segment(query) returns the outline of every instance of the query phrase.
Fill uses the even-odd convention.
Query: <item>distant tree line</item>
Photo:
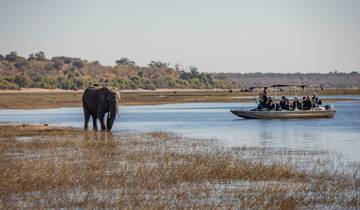
[[[360,87],[360,75],[358,71],[353,71],[349,73],[342,72],[336,71],[326,73],[259,73],[216,73],[212,74],[213,78],[217,80],[233,81],[240,85],[238,87],[245,89],[254,86],[261,86],[275,84],[311,84],[322,85],[323,87],[340,88],[351,88]]]
[[[133,61],[126,57],[122,57],[115,61],[115,66],[103,66],[97,61],[89,62],[85,60],[78,58],[62,56],[57,56],[50,59],[46,58],[45,53],[41,51],[35,53],[31,53],[27,58],[20,56],[15,52],[11,52],[4,56],[0,54],[0,89],[37,88],[41,88],[52,89],[56,88],[67,89],[82,89],[95,83],[100,85],[111,86],[121,89],[149,89],[151,90],[159,88],[224,88],[231,87],[233,82],[227,83],[226,81],[214,80],[211,74],[199,72],[195,66],[183,67],[177,63],[173,68],[169,63],[158,61],[150,61],[147,67],[139,66]]]
[[[20,56],[15,52],[11,52],[5,55],[0,54],[0,89],[38,88],[55,89],[53,88],[70,89],[83,89],[93,84],[115,87],[119,89],[146,89],[151,90],[159,88],[188,88],[205,89],[220,88],[224,89],[243,88],[273,84],[277,83],[286,84],[320,84],[326,87],[336,87],[343,88],[360,87],[360,74],[356,71],[349,73],[344,73],[336,71],[325,74],[315,73],[285,73],[208,73],[200,72],[197,67],[193,66],[184,67],[179,64],[172,65],[166,62],[153,60],[146,66],[140,66],[130,59],[126,57],[121,57],[115,61],[115,66],[107,66],[101,65],[99,61],[90,61],[75,57],[57,56],[50,59],[46,57],[45,53],[41,51],[35,53],[31,53],[27,58]]]

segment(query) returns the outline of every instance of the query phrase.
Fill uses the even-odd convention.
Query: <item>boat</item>
[[[232,113],[240,117],[247,119],[286,119],[307,118],[332,118],[335,116],[336,110],[335,108],[331,107],[328,109],[323,109],[301,110],[288,110],[276,111],[270,110],[272,111],[252,110],[231,110],[231,114]]]
[[[229,110],[235,115],[247,119],[296,119],[303,118],[301,119],[314,118],[332,118],[335,116],[336,110],[332,105],[324,105],[326,106],[317,105],[317,106],[308,110],[297,109],[291,110],[278,110],[258,109],[258,108],[250,110],[245,110],[241,109]],[[257,88],[264,88],[264,93],[267,88],[279,88],[279,87],[283,88],[289,86],[300,86],[303,90],[307,85],[282,85],[276,84],[271,86],[261,87],[254,87],[250,88],[251,90]]]

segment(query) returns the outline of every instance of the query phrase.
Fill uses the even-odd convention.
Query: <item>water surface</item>
[[[334,119],[307,119],[285,120],[248,120],[242,119],[230,113],[228,110],[238,108],[251,108],[256,105],[253,103],[194,103],[159,105],[133,106],[120,106],[120,119],[114,124],[113,132],[132,131],[138,132],[151,131],[166,131],[178,133],[184,136],[197,137],[214,138],[223,140],[224,144],[228,146],[254,146],[277,147],[300,149],[319,149],[332,150],[343,153],[347,159],[360,161],[360,101],[335,102],[333,104],[338,109]],[[26,110],[0,110],[0,122],[5,123],[46,123],[50,125],[59,125],[66,126],[83,127],[83,117],[82,108],[60,108],[56,109]]]

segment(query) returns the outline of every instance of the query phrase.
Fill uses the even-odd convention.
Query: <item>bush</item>
[[[16,61],[18,56],[17,54],[18,53],[14,51],[12,52],[11,53],[6,55],[5,58],[7,61],[15,62]]]
[[[78,58],[78,59],[73,60],[72,65],[77,68],[79,69],[83,67],[85,65],[85,61],[82,61],[82,60]]]
[[[8,81],[5,79],[0,78],[0,89],[4,90],[5,89],[19,89],[18,85],[12,82]]]
[[[52,89],[56,88],[56,81],[54,79],[47,77],[42,77],[41,80],[41,88]]]
[[[22,67],[26,66],[27,62],[25,58],[19,57],[17,57],[15,65],[16,68],[19,69]]]
[[[20,88],[25,87],[29,84],[30,84],[31,81],[24,75],[17,75],[15,78],[14,82],[15,80],[15,82]]]
[[[119,65],[135,65],[135,62],[131,60],[126,57],[124,57],[120,58],[121,59],[115,61],[116,64]]]
[[[151,80],[147,79],[142,83],[144,84],[143,88],[147,90],[155,90],[156,88],[153,84]]]

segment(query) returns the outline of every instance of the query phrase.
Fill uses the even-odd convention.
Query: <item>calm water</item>
[[[247,107],[251,108],[256,105],[252,103],[196,103],[161,105],[133,106],[124,106],[120,107],[120,119],[115,124],[113,129],[115,132],[128,131],[168,131],[177,133],[184,136],[214,138],[222,139],[227,146],[241,146],[245,145],[252,146],[281,147],[303,149],[319,149],[334,150],[343,153],[347,159],[360,161],[360,101],[352,101],[350,102],[337,102],[332,104],[338,109],[334,119],[296,120],[247,120],[239,118],[229,112],[229,110],[241,107]],[[0,122],[5,123],[13,122],[20,123],[47,123],[51,125],[58,125],[79,127],[83,127],[83,117],[82,108],[62,108],[58,109],[28,110],[0,110]]]

